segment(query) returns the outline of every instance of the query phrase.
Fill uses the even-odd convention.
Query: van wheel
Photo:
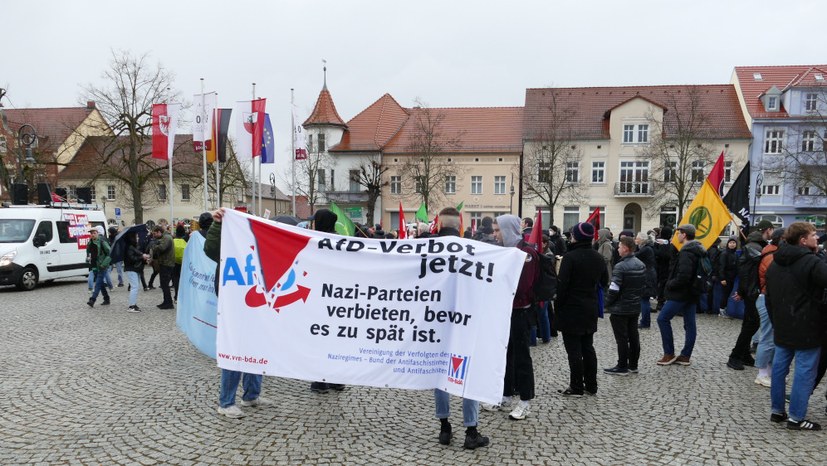
[[[28,291],[33,290],[36,286],[38,282],[38,273],[36,268],[32,266],[29,266],[24,269],[16,286],[18,290],[24,291]]]

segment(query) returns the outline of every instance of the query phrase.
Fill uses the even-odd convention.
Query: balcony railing
[[[625,182],[621,181],[616,183],[614,189],[614,196],[635,197],[652,197],[655,193],[654,184],[650,182],[631,181]]]
[[[341,191],[328,191],[324,193],[329,203],[330,201],[342,204],[358,204],[367,202],[368,198],[368,194],[363,192]]]

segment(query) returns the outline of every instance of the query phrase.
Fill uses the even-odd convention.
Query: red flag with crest
[[[181,104],[153,104],[151,113],[152,129],[152,158],[167,160],[171,159],[174,146],[174,140],[177,127],[177,114]]]

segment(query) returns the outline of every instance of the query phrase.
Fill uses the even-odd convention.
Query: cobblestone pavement
[[[769,391],[753,383],[755,369],[738,372],[725,368],[726,357],[741,322],[700,315],[698,340],[690,367],[654,365],[661,354],[658,329],[643,331],[640,375],[617,378],[600,373],[598,396],[579,399],[560,399],[555,391],[566,386],[568,370],[560,339],[533,349],[537,396],[526,421],[510,421],[505,413],[481,413],[480,431],[491,438],[491,447],[470,451],[462,450],[463,431],[459,400],[452,400],[454,441],[450,447],[437,444],[438,421],[433,418],[433,393],[356,387],[324,395],[311,394],[307,382],[266,377],[262,396],[274,401],[270,407],[246,408],[247,418],[232,421],[216,414],[219,374],[214,362],[200,354],[175,327],[174,312],[154,309],[161,300],[160,290],[141,292],[138,302],[147,310],[139,314],[126,314],[126,288],[115,288],[110,307],[87,308],[86,283],[78,280],[44,285],[31,293],[0,288],[0,464],[555,464],[824,464],[825,432],[792,432],[769,422]],[[603,320],[595,338],[600,368],[615,365],[614,340],[608,322]],[[812,399],[809,417],[818,422],[827,423],[823,388]],[[678,348],[683,341],[681,318],[674,320]]]

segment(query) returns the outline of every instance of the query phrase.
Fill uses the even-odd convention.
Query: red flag
[[[538,209],[537,214],[527,243],[534,245],[539,251],[542,246],[542,211]]]
[[[167,104],[153,104],[151,113],[152,129],[152,158],[167,160],[170,158],[169,147],[169,129],[171,117],[168,113],[168,108]]]
[[[438,233],[439,225],[438,214],[437,214],[432,224],[431,223],[430,233],[435,235]]]
[[[477,227],[477,223],[476,219],[471,219],[471,230],[472,236],[474,236],[476,235]]]
[[[261,142],[264,134],[265,118],[266,117],[265,113],[266,99],[257,99],[252,101],[252,112],[258,115],[257,116],[253,130],[252,149],[252,157],[261,156]]]
[[[594,235],[594,240],[598,240],[598,231],[601,227],[600,220],[600,209],[598,206],[589,216],[586,221],[588,223],[593,223],[595,232]]]
[[[404,213],[401,202],[399,204],[399,214],[398,237],[400,239],[406,239],[407,237],[406,221],[405,220]]]
[[[722,195],[722,190],[723,184],[725,177],[724,156],[724,152],[722,151],[718,159],[712,169],[707,179],[709,180],[712,187],[716,189],[719,195]]]

